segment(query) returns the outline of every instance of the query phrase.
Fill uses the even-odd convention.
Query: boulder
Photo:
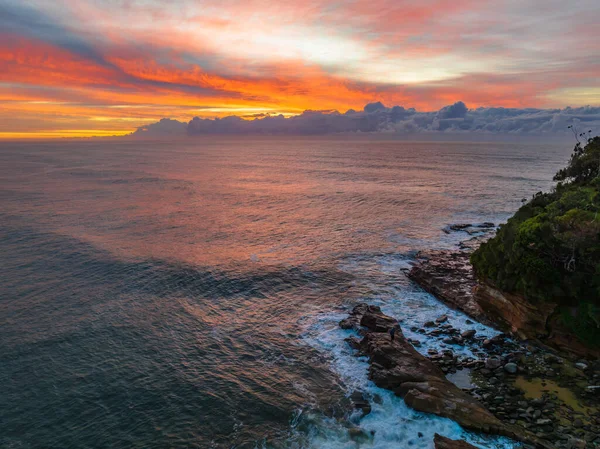
[[[453,440],[442,436],[436,433],[434,436],[434,445],[435,449],[477,449],[476,447],[462,440]]]
[[[499,359],[495,357],[490,357],[485,360],[485,368],[490,370],[494,370],[502,366],[502,361]]]
[[[363,415],[368,415],[371,411],[371,406],[369,402],[361,391],[354,391],[350,396],[351,401],[356,409],[360,409],[363,413]]]
[[[462,337],[467,339],[469,338],[473,338],[476,334],[477,331],[473,329],[472,329],[462,332],[461,335]]]
[[[368,306],[367,310],[363,315],[360,321],[360,325],[374,332],[389,332],[393,327],[397,325],[397,321],[391,317],[387,316],[383,314],[378,306]]]

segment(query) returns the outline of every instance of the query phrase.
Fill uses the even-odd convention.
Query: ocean
[[[470,434],[449,420],[414,412],[389,392],[375,387],[367,378],[367,361],[354,356],[343,339],[352,333],[336,325],[357,302],[370,302],[399,319],[407,336],[422,341],[419,352],[441,345],[409,330],[445,313],[455,327],[466,328],[465,315],[451,310],[408,280],[405,274],[419,249],[454,247],[467,234],[442,232],[449,223],[503,222],[519,207],[522,199],[552,187],[552,174],[569,160],[570,145],[517,143],[406,142],[354,138],[212,138],[171,142],[97,140],[0,143],[0,448],[234,448],[351,449],[432,448],[433,433],[462,437],[483,448],[512,448],[511,441]],[[373,399],[373,411],[365,417],[350,409],[349,395],[358,389]],[[495,330],[477,324],[479,334],[493,335]]]

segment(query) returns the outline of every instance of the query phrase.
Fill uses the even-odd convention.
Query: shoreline
[[[450,307],[463,312],[477,321],[495,328],[525,342],[531,341],[543,348],[552,348],[560,355],[574,360],[583,359],[600,360],[600,350],[586,346],[561,325],[558,319],[556,304],[532,304],[520,295],[504,292],[489,284],[481,282],[477,279],[470,261],[470,255],[484,242],[493,236],[495,228],[488,226],[481,230],[481,225],[461,224],[448,226],[444,232],[466,232],[474,237],[459,243],[459,248],[454,250],[428,250],[419,252],[411,269],[408,273],[409,279]]]
[[[346,340],[350,347],[369,358],[369,378],[378,386],[391,390],[398,396],[403,397],[407,405],[417,410],[451,418],[465,428],[492,435],[500,434],[536,447],[591,448],[600,446],[600,404],[593,389],[578,388],[582,382],[590,385],[596,371],[590,366],[576,366],[539,348],[514,341],[501,334],[488,340],[472,331],[461,332],[452,327],[442,315],[434,324],[425,324],[422,331],[431,338],[444,339],[447,348],[440,351],[430,350],[426,356],[415,350],[410,340],[405,338],[396,320],[382,313],[379,307],[360,303],[339,325],[344,329],[354,329],[363,338],[351,337]],[[455,345],[470,346],[477,358],[457,356],[451,349]],[[397,326],[395,342],[390,341],[389,329]],[[456,382],[456,373],[469,381]],[[368,403],[360,406],[368,410]]]

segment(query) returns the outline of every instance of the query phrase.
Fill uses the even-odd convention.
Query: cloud
[[[557,109],[511,108],[478,108],[469,110],[463,102],[459,101],[436,112],[419,112],[412,108],[406,109],[401,106],[387,107],[380,102],[367,104],[363,111],[349,110],[343,114],[337,111],[314,111],[308,110],[296,116],[288,117],[281,115],[257,115],[254,120],[246,120],[245,117],[231,116],[223,118],[207,119],[196,117],[186,125],[180,122],[164,119],[155,124],[139,128],[132,136],[172,136],[178,133],[190,135],[322,135],[344,133],[375,133],[404,134],[425,133],[530,134],[569,134],[568,125],[576,124],[583,130],[590,129],[600,131],[600,107],[587,107]]]
[[[183,137],[186,133],[188,124],[167,118],[162,118],[159,122],[138,127],[136,131],[131,134],[131,137],[140,138],[150,138],[173,137]]]
[[[309,0],[278,5],[262,0],[195,1],[174,0],[170,9],[158,0],[0,0],[0,132],[12,132],[14,116],[24,116],[24,128],[34,113],[32,103],[5,102],[15,96],[15,89],[40,93],[27,99],[45,104],[37,118],[53,124],[56,130],[64,130],[63,114],[80,114],[79,127],[93,134],[95,129],[118,129],[125,132],[147,122],[149,117],[225,116],[233,112],[243,118],[259,113],[293,115],[307,109],[356,109],[343,117],[318,117],[308,114],[279,126],[277,119],[249,126],[239,122],[233,129],[305,133],[343,132],[347,130],[405,132],[417,130],[456,131],[476,126],[509,128],[513,127],[560,126],[561,115],[548,122],[535,112],[526,124],[481,117],[460,104],[437,110],[460,99],[473,108],[494,106],[547,108],[600,103],[600,58],[598,52],[600,8],[597,0],[562,1],[546,0],[481,2],[474,0],[355,0],[349,1]],[[384,105],[403,104],[434,113],[418,113],[407,106],[388,108]],[[130,121],[125,129],[119,121],[106,121],[110,117]],[[75,105],[62,104],[65,97],[70,97]]]

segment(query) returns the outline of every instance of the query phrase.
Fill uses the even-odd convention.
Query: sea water
[[[494,335],[494,330],[467,322],[462,314],[452,311],[409,281],[405,275],[419,249],[452,247],[468,235],[441,231],[448,223],[504,221],[533,193],[550,188],[553,173],[567,161],[570,147],[550,144],[409,142],[342,137],[325,139],[309,138],[196,139],[174,142],[96,140],[0,143],[0,176],[0,448],[431,448],[433,433],[465,438],[481,447],[511,448],[511,441],[465,433],[455,422],[413,411],[390,392],[377,388],[368,380],[366,359],[356,357],[343,340],[350,334],[336,325],[359,301],[377,304],[400,322],[407,337],[421,341],[420,352],[441,345],[409,330],[445,313],[457,329],[476,328],[480,335]],[[358,389],[371,399],[372,412],[365,417],[352,410],[347,397]]]

